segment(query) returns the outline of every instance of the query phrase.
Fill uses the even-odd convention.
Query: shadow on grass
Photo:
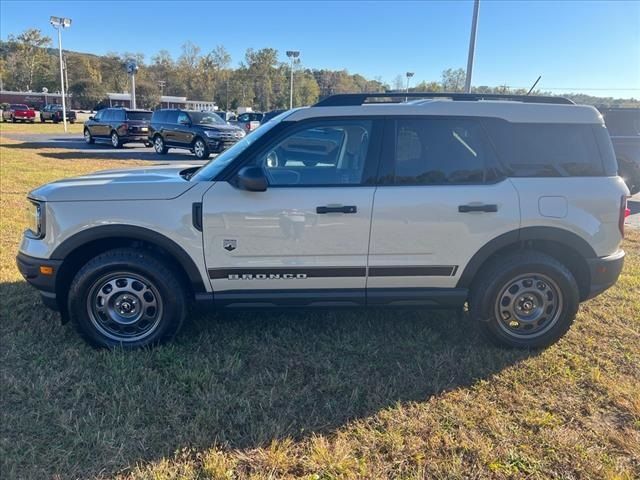
[[[330,432],[354,420],[370,416],[399,402],[423,402],[450,389],[468,386],[536,353],[492,348],[478,338],[476,326],[464,315],[449,311],[383,311],[379,310],[275,313],[194,313],[174,342],[156,349],[130,352],[96,350],[86,346],[69,325],[60,326],[57,316],[41,306],[37,294],[23,282],[0,284],[2,323],[2,376],[3,472],[19,472],[32,478],[61,474],[65,477],[82,477],[117,471],[139,462],[154,461],[183,447],[206,448],[215,444],[240,449],[257,447],[287,436],[297,439],[313,434]]]

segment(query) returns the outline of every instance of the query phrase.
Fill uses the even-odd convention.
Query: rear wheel
[[[111,143],[114,148],[119,148],[123,145],[122,144],[120,137],[116,131],[112,131],[111,136]]]
[[[45,123],[45,120],[43,116],[41,114],[40,117],[40,121],[41,123]]]
[[[168,148],[167,148],[163,139],[162,136],[158,135],[154,138],[153,146],[156,153],[162,155],[166,154],[168,152]]]
[[[487,266],[474,283],[471,293],[469,304],[472,317],[478,321],[483,335],[494,343],[503,346],[526,348],[544,347],[553,343],[563,336],[570,327],[576,315],[579,303],[579,293],[576,281],[571,272],[557,260],[543,253],[532,251],[523,251],[504,256]]]
[[[68,305],[70,318],[80,333],[92,344],[99,347],[112,347],[137,348],[156,344],[171,338],[177,333],[185,318],[187,305],[185,292],[176,275],[166,264],[146,251],[131,249],[117,249],[99,255],[88,262],[76,275],[70,287]]]
[[[209,150],[205,142],[201,138],[197,138],[193,145],[193,151],[196,158],[200,160],[204,160],[208,158],[210,154]]]

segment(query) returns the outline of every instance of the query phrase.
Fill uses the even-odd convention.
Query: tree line
[[[153,108],[158,105],[161,95],[183,96],[192,100],[213,101],[223,109],[235,109],[240,106],[249,106],[262,111],[288,108],[290,64],[274,48],[248,49],[238,67],[232,68],[232,58],[223,45],[206,52],[190,41],[182,45],[180,54],[176,59],[166,50],[161,50],[148,61],[142,53],[127,52],[98,55],[68,51],[63,52],[70,91],[75,108],[92,109],[104,106],[107,92],[124,92],[130,90],[126,64],[128,59],[136,59],[139,69],[136,79],[136,96],[138,107]],[[7,41],[0,41],[0,76],[4,90],[41,92],[44,87],[50,92],[60,91],[59,62],[57,49],[52,48],[52,40],[37,29],[28,29],[18,35],[9,36]],[[314,104],[318,99],[336,93],[369,92],[383,92],[392,88],[379,78],[371,79],[343,70],[311,69],[294,62],[294,106]],[[463,92],[465,77],[464,69],[448,69],[443,71],[439,81],[420,81],[408,90],[414,92]],[[636,101],[575,95],[581,103],[609,105],[640,104]],[[527,93],[505,86],[476,86],[473,90],[480,93]],[[399,75],[394,82],[394,89],[404,91],[403,77]],[[536,91],[536,95],[549,92]]]

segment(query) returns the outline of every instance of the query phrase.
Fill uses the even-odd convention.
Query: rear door
[[[381,121],[350,119],[328,119],[291,125],[274,138],[266,139],[266,143],[247,159],[251,165],[260,166],[268,178],[269,186],[265,192],[251,192],[236,188],[233,180],[216,182],[206,193],[203,200],[203,223],[205,258],[217,303],[224,305],[362,305],[365,301],[366,265],[372,205],[375,187],[373,180],[376,171],[379,148],[371,145],[378,140]]]
[[[518,195],[511,182],[501,176],[495,153],[479,120],[470,118],[400,117],[386,123],[380,185],[375,194],[368,266],[367,296],[369,304],[416,303],[430,303],[428,296],[430,289],[454,288],[466,265],[474,254],[492,239],[506,232],[517,230],[520,224]]]

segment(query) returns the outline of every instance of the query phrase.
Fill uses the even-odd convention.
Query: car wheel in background
[[[45,121],[42,115],[40,115],[40,121],[41,123],[45,123]]]
[[[83,133],[85,142],[88,144],[94,144],[95,142],[95,141],[90,132],[88,128],[85,128]]]
[[[111,143],[114,148],[119,148],[123,145],[122,144],[121,140],[117,132],[113,131],[111,134]]]
[[[203,160],[208,158],[210,154],[209,150],[205,142],[201,138],[197,138],[194,143],[193,150],[194,154],[198,160]]]
[[[162,137],[163,136],[157,135],[154,139],[153,145],[156,153],[162,155],[166,154],[168,152],[168,148],[166,146]]]

